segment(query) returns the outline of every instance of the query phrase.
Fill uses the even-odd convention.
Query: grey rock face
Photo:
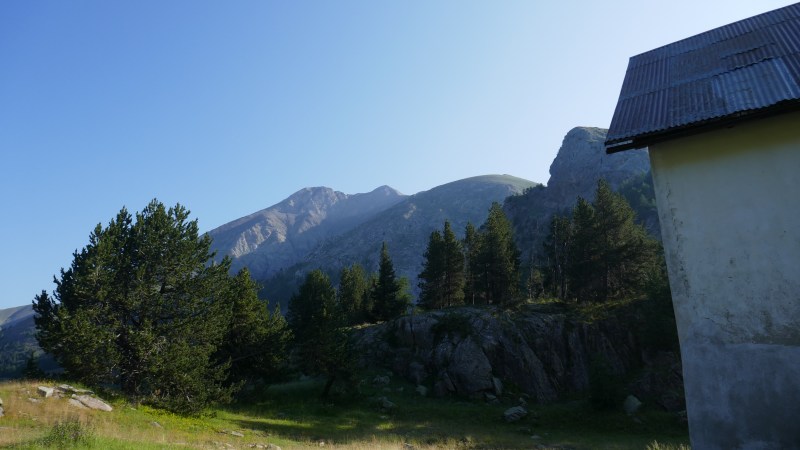
[[[511,384],[540,402],[552,402],[564,393],[585,390],[588,386],[589,362],[594,354],[603,355],[615,374],[623,374],[637,364],[638,350],[634,337],[625,325],[612,318],[587,324],[568,317],[565,313],[531,306],[512,314],[489,308],[463,308],[446,312],[436,311],[410,316],[359,330],[356,335],[357,351],[364,367],[389,368],[410,381],[417,379],[422,365],[425,373],[433,374],[432,386],[434,396],[456,395],[470,398],[483,399],[487,393],[497,396],[503,395],[503,384]],[[465,334],[463,329],[448,330],[448,315],[463,315],[472,330]]]
[[[504,205],[504,210],[512,221],[518,246],[523,254],[523,260],[527,259],[533,251],[538,252],[546,236],[553,216],[570,212],[579,197],[592,201],[599,179],[605,179],[615,191],[626,181],[647,173],[650,169],[649,158],[646,150],[636,150],[609,155],[605,153],[604,142],[607,130],[599,128],[577,127],[567,133],[556,157],[550,167],[550,178],[547,185],[530,190],[523,195],[509,198]],[[657,218],[653,218],[654,223],[649,226],[651,232],[657,233]]]

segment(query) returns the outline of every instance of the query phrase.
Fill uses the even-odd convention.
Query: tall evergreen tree
[[[373,290],[372,295],[374,304],[373,309],[373,315],[376,320],[383,321],[391,319],[404,313],[410,304],[410,297],[403,285],[403,282],[397,278],[395,272],[386,242],[383,242],[380,255],[379,271],[376,284]]]
[[[514,301],[518,293],[519,273],[519,252],[514,241],[511,224],[499,203],[494,202],[489,211],[489,215],[482,228],[482,240],[481,251],[478,257],[479,265],[481,272],[479,282],[487,303],[507,305]]]
[[[426,251],[424,254],[423,271],[418,275],[420,291],[419,305],[428,309],[439,309],[444,306],[445,264],[444,246],[441,232],[436,230],[431,233]]]
[[[230,287],[233,301],[231,308],[231,322],[222,346],[218,349],[218,358],[223,361],[229,360],[231,364],[228,377],[230,384],[240,381],[271,380],[277,379],[281,374],[286,361],[285,355],[291,335],[287,322],[281,314],[279,304],[271,314],[267,302],[257,298],[258,286],[251,278],[249,271],[245,268],[236,275]]]
[[[368,319],[372,306],[370,296],[370,285],[366,273],[361,265],[355,263],[351,266],[342,268],[340,275],[340,281],[338,293],[338,300],[340,308],[345,316],[348,324],[353,324],[362,323]]]
[[[55,279],[56,288],[52,297],[44,291],[35,298],[33,305],[39,345],[52,354],[70,376],[91,385],[117,385],[130,397],[179,412],[192,413],[215,401],[228,399],[233,390],[228,383],[228,358],[218,358],[231,323],[236,292],[246,292],[253,287],[242,277],[231,278],[228,274],[231,262],[226,258],[219,264],[213,263],[209,237],[198,233],[197,221],[188,221],[189,211],[179,205],[169,209],[154,199],[142,212],[136,214],[136,221],[124,207],[105,228],[98,224],[90,236],[88,245],[74,254],[71,266]]]
[[[307,275],[297,294],[291,298],[287,318],[294,335],[294,346],[296,363],[302,371],[310,375],[323,375],[328,378],[322,394],[323,398],[328,395],[333,384],[338,379],[349,379],[352,373],[352,364],[348,333],[345,327],[345,319],[336,303],[336,293],[328,277],[320,270],[314,270]]]
[[[423,271],[419,274],[421,291],[420,300],[422,306],[433,309],[464,304],[464,286],[465,282],[464,263],[464,255],[461,244],[456,237],[450,225],[449,221],[445,221],[443,232],[434,231],[431,235],[425,257]]]
[[[477,298],[479,301],[478,285],[481,275],[480,257],[481,247],[481,237],[478,231],[471,222],[468,222],[465,229],[465,236],[462,247],[465,259],[465,276],[464,295],[466,303],[474,305]]]
[[[635,214],[622,195],[613,192],[607,182],[599,180],[593,204],[580,197],[573,209],[571,219],[556,217],[552,222],[550,235],[545,243],[545,251],[548,256],[551,279],[555,291],[563,298],[571,297],[583,301],[603,301],[613,298],[621,298],[641,293],[649,277],[659,265],[659,244],[647,235],[646,229],[635,223]]]

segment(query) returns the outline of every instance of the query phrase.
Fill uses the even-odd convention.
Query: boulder
[[[54,389],[49,387],[43,386],[39,386],[37,389],[37,393],[42,397],[47,398],[52,397],[54,392]]]
[[[0,406],[0,417],[3,417],[4,415],[4,410],[2,406]]]
[[[111,411],[114,409],[108,404],[100,399],[83,394],[79,395],[74,393],[72,398],[78,401],[87,407],[91,409],[99,410],[104,411]]]
[[[72,406],[83,409],[87,409],[87,407],[82,403],[76,399],[72,398],[71,398],[69,399],[68,400],[68,404],[70,404]]]
[[[417,385],[416,389],[415,390],[418,394],[424,397],[426,397],[428,393],[428,388],[422,385]]]
[[[528,415],[528,411],[521,406],[517,406],[507,409],[504,413],[504,420],[509,423],[518,421]]]
[[[387,410],[388,410],[396,408],[396,404],[390,401],[388,398],[384,397],[380,397],[378,400],[379,405],[382,409]]]
[[[385,385],[389,384],[390,380],[391,379],[387,376],[377,376],[373,378],[372,383],[374,385],[378,386]]]
[[[628,395],[623,404],[623,408],[626,414],[631,415],[635,414],[639,409],[641,407],[642,403],[638,398],[632,395]]]

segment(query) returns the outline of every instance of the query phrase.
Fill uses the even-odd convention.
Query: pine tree
[[[441,232],[436,230],[431,233],[426,251],[424,254],[423,268],[422,272],[418,275],[420,291],[419,305],[428,309],[439,309],[445,306],[444,296],[446,271],[445,264],[444,244]]]
[[[548,257],[552,284],[562,298],[572,297],[582,301],[603,301],[614,298],[623,298],[642,293],[648,277],[659,262],[658,243],[650,237],[642,226],[635,223],[635,214],[623,196],[612,191],[607,182],[599,180],[593,204],[580,197],[573,209],[571,220],[556,217],[551,226],[551,233],[545,244]]]
[[[463,248],[465,263],[465,277],[464,294],[465,302],[469,304],[475,305],[477,299],[479,302],[478,284],[481,277],[481,268],[479,261],[481,250],[481,237],[472,223],[468,222],[465,229],[465,236],[462,247]]]
[[[450,225],[449,221],[445,221],[443,232],[436,231],[432,232],[425,255],[423,270],[419,275],[421,292],[420,297],[420,305],[430,309],[435,309],[463,304],[464,300],[464,286],[465,282],[464,263],[464,255],[461,244],[456,237]]]
[[[355,263],[351,266],[342,268],[340,275],[340,281],[338,293],[338,301],[340,308],[345,316],[348,324],[356,324],[365,322],[368,318],[371,310],[371,302],[369,297],[370,289],[370,285],[366,273],[361,265]]]
[[[478,259],[481,271],[479,285],[485,296],[487,303],[503,305],[508,305],[513,302],[518,293],[519,271],[519,252],[514,241],[511,224],[505,215],[499,203],[494,202],[489,211],[489,215],[482,228],[481,249]]]
[[[564,301],[567,297],[567,271],[569,259],[568,259],[572,238],[572,229],[570,219],[566,217],[556,215],[553,217],[550,228],[550,232],[544,243],[547,260],[549,283],[553,288],[553,294]]]
[[[230,286],[233,303],[231,307],[231,322],[222,345],[218,351],[218,358],[222,361],[229,360],[231,365],[228,376],[229,383],[233,384],[240,381],[273,380],[279,378],[284,368],[286,351],[291,337],[291,333],[278,305],[274,312],[270,313],[267,302],[257,298],[258,286],[251,278],[249,271],[245,267],[234,278]]]
[[[352,364],[349,337],[345,325],[345,319],[336,303],[336,293],[328,277],[320,270],[314,270],[307,275],[297,294],[292,297],[289,304],[288,321],[294,335],[294,346],[297,366],[304,372],[310,375],[323,375],[328,377],[322,396],[327,397],[334,382],[338,379],[348,380],[352,374]]]
[[[135,219],[124,207],[105,228],[98,224],[90,236],[88,245],[74,254],[71,266],[55,279],[56,287],[52,297],[44,291],[33,300],[38,343],[44,350],[53,355],[69,376],[92,386],[117,385],[127,396],[181,413],[196,413],[211,402],[228,400],[233,391],[228,372],[230,357],[222,357],[220,352],[231,325],[236,293],[248,290],[236,285],[243,280],[229,277],[230,260],[226,258],[219,264],[212,262],[211,241],[207,235],[200,236],[196,220],[188,221],[189,211],[180,205],[168,209],[154,199]]]
[[[386,242],[383,242],[381,250],[378,276],[376,284],[372,292],[373,302],[374,300],[373,313],[374,318],[379,321],[385,321],[396,317],[404,313],[410,304],[410,296],[407,292],[407,280],[404,282],[397,278],[395,272]]]

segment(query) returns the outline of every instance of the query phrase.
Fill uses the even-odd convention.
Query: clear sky
[[[532,1],[197,1],[6,1],[0,5],[0,309],[29,303],[37,292],[53,289],[52,276],[70,263],[72,252],[84,246],[94,225],[108,222],[122,206],[138,212],[154,197],[171,206],[179,201],[190,209],[204,231],[274,204],[306,186],[327,186],[346,193],[366,192],[386,184],[408,195],[469,176],[502,172],[542,183],[565,134],[574,126],[608,127],[630,56],[790,3],[770,0],[686,1]]]

